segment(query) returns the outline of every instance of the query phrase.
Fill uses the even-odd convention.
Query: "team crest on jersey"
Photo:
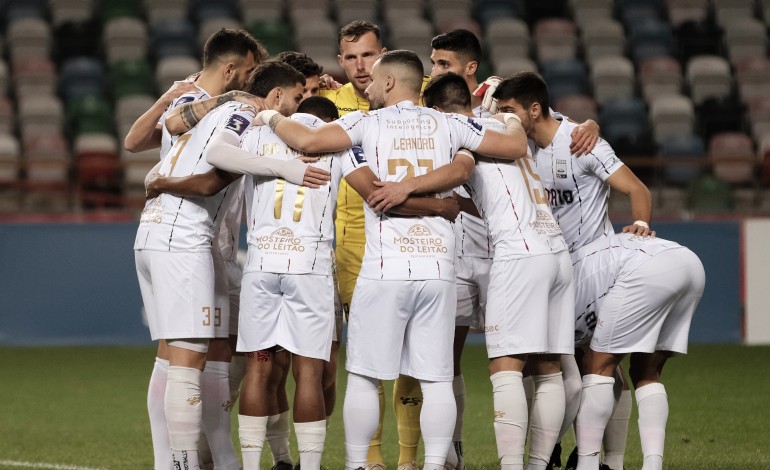
[[[558,159],[556,161],[556,176],[557,178],[566,179],[567,177],[567,161]]]
[[[367,163],[367,161],[364,152],[362,148],[358,146],[355,146],[351,148],[351,149],[357,163],[359,164],[363,164]]]
[[[240,136],[249,126],[249,121],[245,118],[239,115],[235,114],[231,115],[225,127],[227,129],[231,130]]]
[[[432,233],[429,228],[423,225],[414,225],[409,229],[408,234],[409,236],[420,237],[426,237],[431,235]]]

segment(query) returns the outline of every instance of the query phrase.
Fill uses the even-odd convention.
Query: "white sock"
[[[428,465],[436,465],[435,469],[443,470],[443,466],[450,448],[452,447],[452,439],[456,418],[457,409],[451,382],[434,382],[419,380],[423,395],[423,403],[420,415],[420,427],[424,444],[425,458],[425,464],[424,469],[433,468]]]
[[[615,409],[605,429],[603,443],[604,454],[602,462],[614,470],[623,470],[623,464],[627,438],[628,429],[628,425],[632,410],[632,400],[630,390],[622,390],[616,404]]]
[[[320,468],[326,433],[326,419],[321,421],[301,423],[294,423],[294,427],[298,445],[299,453],[300,465],[302,469],[315,470],[319,470]]]
[[[201,377],[201,394],[203,402],[202,417],[203,428],[216,468],[224,470],[236,470],[240,469],[240,463],[233,448],[231,434],[231,423],[228,405],[229,405],[230,393],[228,380],[229,362],[207,361]]]
[[[665,388],[662,383],[652,383],[639,388],[635,391],[639,416],[638,422],[642,451],[644,459],[642,470],[658,470],[662,469],[665,435],[665,431],[669,408]]]
[[[345,468],[349,470],[354,470],[360,467],[365,467],[370,441],[377,429],[379,418],[379,403],[378,380],[353,373],[349,373],[343,408],[343,417],[345,436],[346,459]]]
[[[156,357],[148,388],[147,403],[148,413],[150,424],[154,455],[154,466],[155,470],[169,470],[171,467],[171,452],[165,413],[164,406],[165,394],[167,383],[167,375],[169,364],[167,360],[161,359]]]
[[[292,462],[289,443],[290,433],[290,424],[289,411],[284,412],[276,415],[269,416],[267,422],[266,438],[270,447],[273,458],[273,464],[280,462],[291,464]]]
[[[528,377],[523,377],[522,381],[527,404],[528,416],[530,416],[533,408],[533,401],[535,390],[534,382],[532,376],[526,376]]]
[[[239,394],[240,387],[245,373],[245,356],[239,355],[233,355],[229,364],[228,377],[228,381],[230,396],[230,409],[234,406]]]
[[[595,470],[599,466],[601,457],[600,453],[602,439],[607,422],[611,416],[614,404],[613,386],[615,379],[595,374],[589,374],[583,377],[583,387],[580,408],[577,416],[576,431],[576,439],[578,450],[578,463],[577,470]]]
[[[528,416],[526,398],[521,373],[513,371],[502,371],[494,374],[490,377],[493,388],[494,422],[495,437],[502,470],[523,470],[523,460],[527,429]]]
[[[243,470],[260,470],[260,461],[266,433],[267,417],[258,417],[238,414],[239,430],[239,434],[243,464]]]
[[[193,368],[170,366],[167,373],[167,384],[164,403],[170,444],[174,465],[179,465],[183,470],[187,468],[197,470],[199,466],[197,451],[198,443],[201,431],[202,409],[200,386],[201,371]]]
[[[558,442],[561,442],[566,433],[574,423],[580,406],[582,389],[582,378],[574,357],[570,355],[563,355],[561,360],[562,376],[564,384],[565,394],[565,414],[559,434]]]
[[[545,469],[549,462],[555,445],[558,440],[565,413],[565,390],[561,372],[553,374],[533,376],[535,392],[530,425],[531,438],[530,445],[530,453],[527,470]]]
[[[456,406],[457,415],[452,439],[454,444],[448,450],[445,464],[447,468],[452,469],[457,468],[461,457],[463,416],[465,404],[465,398],[466,390],[463,375],[458,375],[453,378],[452,385]]]

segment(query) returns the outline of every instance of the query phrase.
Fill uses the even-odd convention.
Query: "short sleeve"
[[[456,114],[447,115],[447,121],[449,128],[451,142],[454,149],[466,148],[471,151],[476,151],[481,143],[486,130],[483,124],[472,118]]]
[[[594,174],[603,181],[605,181],[624,164],[616,155],[611,146],[604,139],[599,139],[594,148],[590,153],[577,158],[581,166],[587,165],[586,170]]]
[[[228,108],[224,108],[223,111],[228,113],[224,117],[222,125],[219,127],[218,132],[228,133],[241,140],[246,131],[250,126],[256,115],[254,108],[245,104],[240,104],[236,107]]]
[[[360,146],[355,146],[344,152],[341,159],[342,176],[344,177],[356,170],[363,167],[368,166],[368,164],[363,150]]]
[[[362,145],[367,125],[372,118],[372,114],[368,112],[357,111],[346,114],[334,122],[334,123],[340,126],[348,134],[353,146]]]

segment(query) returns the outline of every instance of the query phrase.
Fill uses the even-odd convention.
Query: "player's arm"
[[[204,156],[209,164],[215,167],[232,173],[279,177],[294,184],[306,186],[312,188],[317,188],[327,183],[330,179],[330,173],[322,169],[306,164],[298,159],[288,161],[271,158],[261,157],[241,149],[238,137],[233,134],[225,132],[220,132],[213,137],[204,152]]]
[[[459,205],[453,198],[449,197],[440,199],[431,197],[409,197],[400,204],[393,207],[388,212],[393,214],[407,216],[440,216],[450,221],[454,221],[459,212]],[[365,201],[371,193],[377,189],[375,182],[379,181],[376,176],[369,167],[362,167],[348,174],[345,178],[348,184],[361,195]]]
[[[325,124],[314,128],[308,127],[301,123],[285,117],[276,111],[272,110],[265,110],[260,112],[254,122],[255,125],[267,124],[286,144],[293,148],[306,153],[314,153],[337,152],[350,148],[354,145],[360,144],[360,142],[353,142],[346,131],[337,122]]]
[[[472,175],[475,163],[473,156],[467,151],[461,150],[455,156],[451,162],[423,175],[398,182],[389,182],[375,181],[376,190],[370,193],[366,199],[368,204],[376,211],[381,212],[388,211],[402,203],[411,195],[417,195],[441,192],[451,190],[466,182]]]
[[[627,166],[624,165],[619,168],[606,180],[612,189],[616,190],[628,196],[631,203],[631,213],[634,223],[623,228],[623,233],[630,233],[641,236],[655,236],[655,232],[649,229],[649,225],[651,221],[652,211],[652,205],[651,194],[649,190]]]
[[[460,211],[465,212],[475,217],[482,218],[475,204],[472,199],[468,198],[462,196],[456,192],[452,192],[452,196],[458,203]]]
[[[162,131],[159,121],[166,110],[172,103],[177,98],[186,93],[193,92],[196,88],[194,83],[186,82],[175,82],[173,86],[168,90],[141,116],[137,119],[131,127],[124,140],[124,148],[131,152],[138,152],[160,147]]]
[[[487,128],[477,148],[468,147],[474,151],[485,156],[509,160],[515,160],[527,156],[528,144],[527,137],[519,119],[514,113],[505,113],[499,117],[507,128],[502,132]]]
[[[171,135],[178,135],[188,131],[191,129],[212,110],[225,103],[231,101],[239,101],[253,106],[258,112],[263,106],[263,100],[251,94],[238,90],[234,90],[215,97],[183,104],[172,111],[165,117],[165,126]]]
[[[600,129],[599,125],[596,121],[589,119],[582,123],[578,123],[568,118],[567,119],[571,122],[578,124],[578,126],[571,132],[572,141],[570,145],[570,149],[571,153],[580,156],[587,154],[593,150],[599,138],[599,133]]]
[[[243,175],[231,173],[215,168],[206,173],[193,175],[182,177],[169,177],[157,175],[149,180],[146,185],[146,195],[148,199],[156,197],[160,194],[165,193],[180,197],[209,197],[219,192],[231,183]]]

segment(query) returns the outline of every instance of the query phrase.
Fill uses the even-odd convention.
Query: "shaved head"
[[[406,50],[396,50],[386,52],[377,60],[382,73],[393,75],[400,84],[406,89],[420,93],[422,85],[424,72],[422,63],[418,56],[414,52]]]

